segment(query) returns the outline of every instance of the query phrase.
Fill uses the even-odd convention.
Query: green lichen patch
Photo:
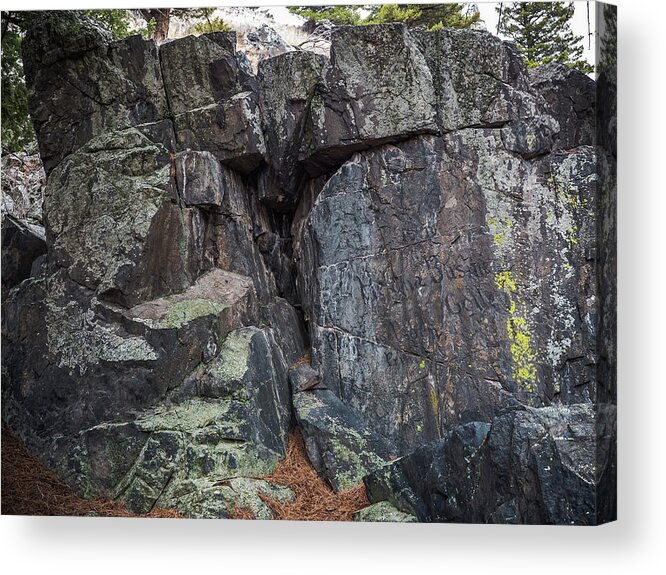
[[[149,414],[144,415],[136,423],[142,431],[152,431],[166,430],[183,432],[192,431],[210,426],[220,420],[227,420],[226,416],[230,410],[230,402],[222,400],[209,400],[197,398],[193,398],[181,404],[169,407],[163,407]]]
[[[237,330],[228,335],[223,344],[220,352],[215,362],[210,369],[210,374],[224,381],[237,381],[242,379],[248,368],[248,361],[250,353],[250,345],[252,338],[255,334],[257,330],[250,328]]]
[[[382,501],[364,508],[353,515],[353,520],[361,522],[393,522],[402,523],[417,522],[417,518],[413,515],[405,513],[399,510],[387,501]]]
[[[178,329],[199,318],[209,316],[218,316],[228,308],[238,304],[246,297],[252,288],[252,282],[250,278],[222,270],[215,269],[200,277],[195,284],[184,292],[161,298],[138,305],[129,310],[128,315],[133,319],[141,322],[154,329]]]
[[[218,302],[204,299],[195,299],[191,300],[178,301],[158,323],[158,328],[179,328],[197,318],[209,315],[217,315],[223,311],[227,306]]]

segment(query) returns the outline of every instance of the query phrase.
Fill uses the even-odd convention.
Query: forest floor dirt
[[[1,452],[1,511],[3,515],[76,516],[171,518],[182,518],[181,514],[173,510],[153,509],[149,514],[139,515],[131,512],[118,502],[101,498],[88,500],[81,498],[51,470],[45,467],[7,427],[3,425]],[[317,473],[308,459],[303,440],[299,432],[295,431],[290,437],[286,458],[278,466],[272,474],[264,479],[275,484],[287,486],[295,493],[294,501],[283,504],[264,495],[260,495],[273,512],[276,519],[287,520],[332,521],[350,521],[355,512],[369,504],[363,483],[345,492],[335,493]],[[236,519],[255,519],[249,510],[237,507],[230,516]]]

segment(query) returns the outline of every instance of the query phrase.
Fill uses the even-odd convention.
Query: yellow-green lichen
[[[193,299],[189,300],[183,300],[175,303],[165,316],[160,319],[159,323],[159,327],[164,328],[179,328],[196,318],[208,315],[216,315],[222,312],[227,306],[221,303],[206,299]]]
[[[215,362],[211,368],[211,373],[223,381],[234,381],[241,380],[247,371],[250,352],[250,344],[255,331],[251,329],[241,329],[233,332],[228,335],[223,344],[219,354]]]
[[[487,218],[487,223],[491,233],[493,236],[494,243],[498,246],[502,246],[506,243],[508,235],[512,226],[512,220],[507,216],[503,221],[493,216]]]
[[[435,389],[431,387],[430,392],[430,401],[433,409],[433,413],[437,418],[439,415],[439,398],[437,393]]]
[[[551,175],[550,184],[555,192],[557,198],[565,211],[569,212],[570,216],[570,221],[564,230],[564,234],[570,247],[578,244],[580,228],[578,221],[578,217],[582,211],[589,209],[589,203],[587,198],[580,194],[577,188],[572,185],[571,181],[563,176],[559,175]]]
[[[532,348],[530,330],[527,321],[518,311],[519,303],[516,293],[518,288],[515,279],[510,271],[505,270],[495,273],[495,279],[496,287],[506,293],[509,297],[509,301],[507,325],[507,333],[511,343],[510,348],[513,366],[512,375],[517,384],[531,393],[535,391],[537,379],[536,360],[536,354]]]

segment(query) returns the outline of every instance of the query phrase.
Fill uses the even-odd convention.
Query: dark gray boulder
[[[419,134],[437,133],[435,96],[431,74],[425,59],[402,23],[364,26],[345,26],[334,28],[331,34],[331,59],[323,74],[323,81],[318,85],[312,102],[301,150],[301,157],[310,175],[317,175],[337,167],[355,151],[386,142],[399,140]]]
[[[315,88],[327,59],[311,52],[295,51],[261,61],[259,66],[258,79],[260,90],[263,123],[266,143],[267,161],[276,176],[277,186],[262,186],[265,195],[261,199],[277,205],[294,205],[298,199],[296,193],[303,176],[298,159],[306,120],[308,116]]]
[[[2,297],[3,301],[9,290],[31,276],[33,265],[37,259],[45,254],[47,250],[45,234],[43,227],[29,222],[18,219],[10,215],[5,215],[2,219]]]
[[[134,424],[142,432],[148,434],[148,439],[129,472],[114,489],[114,494],[134,509],[147,511],[154,505],[189,509],[191,498],[199,499],[221,482],[240,477],[259,477],[269,474],[286,453],[287,434],[290,426],[289,394],[285,378],[284,362],[271,334],[254,327],[246,327],[229,333],[222,343],[219,354],[194,370],[161,406],[143,413]],[[205,516],[219,516],[233,509],[228,498],[221,497],[215,506],[216,498],[210,497]]]
[[[486,441],[491,425],[484,422],[472,422],[454,428],[442,439],[429,443],[369,474],[364,480],[370,501],[375,502],[388,501],[405,513],[416,515],[420,521],[436,521],[467,522],[480,521],[472,515],[472,502],[480,484],[478,468],[479,451]]]
[[[236,53],[236,33],[214,32],[197,37],[191,36],[169,42],[159,48],[164,78],[164,84],[174,122],[175,132],[178,148],[209,151],[226,164],[242,172],[251,172],[262,162],[265,151],[265,147],[258,108],[258,98],[256,81],[248,68],[245,60]]]
[[[596,152],[582,147],[575,153],[529,162],[505,152],[499,130],[463,130],[441,138],[423,137],[357,154],[330,178],[310,209],[298,250],[299,286],[310,325],[314,367],[320,371],[323,384],[361,413],[376,434],[388,438],[399,454],[444,435],[452,426],[469,421],[490,421],[500,409],[518,404],[543,405],[558,397],[568,402],[590,399],[594,392],[596,306],[593,261]]]
[[[294,390],[293,403],[296,419],[302,431],[308,456],[317,472],[322,475],[335,491],[341,491],[356,486],[370,472],[382,466],[389,457],[387,443],[368,428],[360,415],[346,405],[330,390],[322,389],[314,389],[300,392]]]
[[[596,486],[600,477],[595,472],[595,452],[596,438],[593,407],[589,404],[515,410],[497,417],[490,424],[475,422],[455,428],[443,439],[424,446],[368,476],[365,481],[371,501],[387,500],[403,511],[415,514],[420,521],[454,522],[593,525],[597,522]]]
[[[31,115],[39,142],[40,152],[47,175],[66,156],[78,149],[92,138],[106,131],[145,125],[147,134],[152,132],[162,143],[165,134],[150,128],[168,118],[169,110],[162,80],[162,74],[156,45],[136,35],[117,42],[92,20],[80,12],[70,11],[55,15],[48,13],[34,13],[22,47]]]
[[[129,306],[164,294],[183,291],[196,277],[200,267],[194,248],[196,223],[190,220],[195,214],[178,208],[171,200],[176,196],[171,177],[171,163],[169,154],[163,146],[153,144],[135,128],[117,132],[107,132],[88,142],[77,152],[70,155],[51,172],[46,190],[43,210],[52,266],[67,269],[69,276],[79,284],[99,293],[101,298]]]
[[[560,128],[556,138],[556,146],[561,149],[569,149],[584,145],[594,145],[596,141],[596,127],[595,123],[596,105],[595,81],[580,71],[560,63],[553,62],[530,70],[529,78],[532,88],[544,98],[548,114],[557,120]]]
[[[214,32],[200,36],[189,36],[168,42],[160,47],[160,54],[164,77],[164,84],[171,112],[174,116],[228,99],[239,92],[250,89],[251,79],[238,64],[236,57],[236,38],[235,33]]]
[[[265,151],[265,147],[258,109],[257,95],[252,92],[239,92],[228,99],[203,107],[187,111],[174,118],[178,149],[208,150],[225,164],[243,173],[250,173],[261,164]]]
[[[172,157],[161,145],[154,144],[135,128],[101,134],[64,159],[51,173],[43,207],[50,254],[40,273],[11,292],[3,307],[3,418],[49,466],[86,497],[102,495],[122,499],[135,511],[149,510],[161,496],[185,513],[226,514],[234,500],[224,496],[215,511],[191,494],[216,492],[215,482],[228,477],[268,474],[284,455],[284,445],[291,420],[286,361],[269,325],[275,319],[276,333],[285,334],[285,352],[291,362],[304,353],[301,321],[288,304],[276,297],[275,284],[253,239],[253,226],[262,218],[252,211],[252,195],[238,174],[221,165],[211,153],[189,152]],[[191,386],[192,377],[210,365],[237,360],[246,374],[240,385],[253,389],[254,398],[209,397],[200,385]],[[254,328],[243,359],[236,358],[231,331],[262,323],[266,328]],[[208,427],[221,420],[226,426],[218,435],[197,429],[195,423]],[[194,417],[191,432],[169,425],[175,418],[182,423]]]
[[[512,45],[484,31],[444,29],[414,33],[432,74],[436,97],[438,127],[443,132],[469,127],[493,127],[502,128],[502,138],[507,149],[528,158],[548,153],[552,149],[554,136],[558,131],[558,124],[550,115],[539,95],[532,92],[529,83],[529,76],[522,58]]]

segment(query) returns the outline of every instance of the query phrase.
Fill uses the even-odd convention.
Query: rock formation
[[[31,110],[48,179],[44,203],[45,238],[13,222],[3,228],[3,419],[43,460],[86,497],[101,495],[118,499],[137,511],[170,506],[191,517],[226,517],[239,501],[265,519],[272,517],[258,493],[289,500],[290,492],[261,481],[284,457],[289,430],[299,425],[313,466],[338,491],[364,481],[373,504],[356,519],[520,523],[599,523],[612,518],[613,511],[602,511],[597,496],[608,481],[614,430],[613,398],[603,394],[603,430],[599,424],[599,387],[607,389],[613,368],[600,327],[613,328],[608,283],[612,272],[614,152],[596,145],[597,90],[594,81],[576,71],[553,66],[529,72],[511,46],[485,32],[443,30],[411,33],[400,24],[333,28],[329,57],[296,49],[260,61],[256,77],[231,33],[212,33],[155,45],[136,36],[117,42],[76,12],[45,16],[25,38],[24,55]],[[35,238],[17,245],[18,233]]]

